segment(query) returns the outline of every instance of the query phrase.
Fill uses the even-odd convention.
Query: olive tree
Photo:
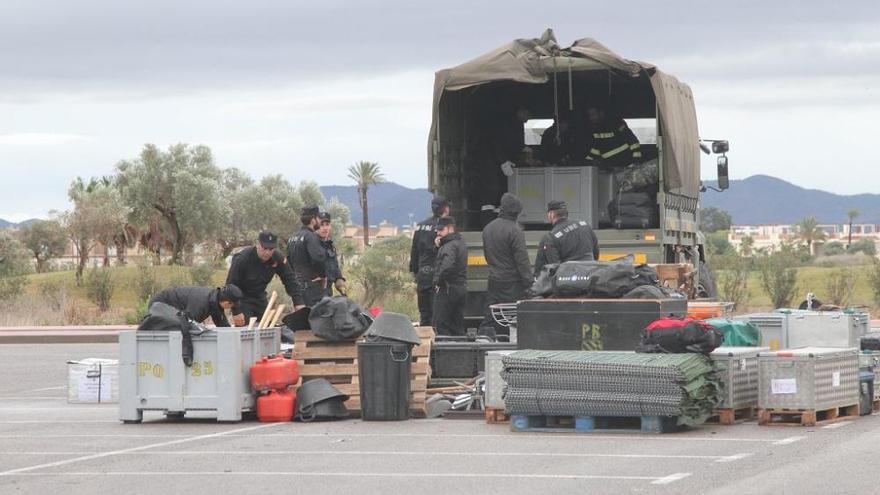
[[[78,177],[69,188],[68,195],[73,204],[73,209],[60,215],[61,221],[74,245],[78,259],[76,273],[77,286],[81,284],[83,271],[88,261],[89,255],[98,242],[109,243],[125,224],[127,214],[127,210],[117,189],[101,181],[94,179],[87,182]],[[105,265],[108,257],[105,252]]]
[[[0,230],[0,300],[11,298],[21,293],[28,281],[24,275],[31,271],[30,261],[30,255],[27,249],[9,230]]]
[[[37,220],[20,228],[19,234],[20,240],[32,255],[36,263],[36,269],[39,274],[47,271],[49,260],[63,255],[68,243],[68,238],[62,225],[56,220]]]

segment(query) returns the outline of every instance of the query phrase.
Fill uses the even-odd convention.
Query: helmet
[[[398,341],[416,345],[422,344],[411,321],[407,316],[402,314],[383,311],[373,322],[368,329],[366,333],[367,341],[377,341],[386,339]]]
[[[296,417],[302,421],[310,421],[316,419],[335,419],[349,416],[344,404],[350,397],[340,392],[327,380],[323,378],[316,378],[303,383],[297,390]]]

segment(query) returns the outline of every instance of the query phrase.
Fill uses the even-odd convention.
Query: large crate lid
[[[856,356],[860,350],[856,348],[814,347],[800,347],[802,348],[789,349],[774,351],[764,351],[759,353],[759,357],[792,358],[832,357],[849,356]]]
[[[710,357],[714,358],[727,357],[737,357],[741,358],[746,357],[753,357],[757,356],[759,352],[770,351],[770,347],[757,347],[735,346],[723,346],[717,348],[711,352]]]

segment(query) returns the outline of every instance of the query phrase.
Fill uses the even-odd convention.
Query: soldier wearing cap
[[[328,286],[327,271],[327,258],[325,250],[316,231],[320,228],[319,210],[318,206],[306,206],[301,211],[301,230],[292,236],[288,244],[288,261],[298,281],[304,288],[304,301],[307,306],[313,306],[322,299]]]
[[[266,293],[266,288],[276,274],[281,279],[286,291],[293,301],[295,310],[303,307],[303,290],[301,286],[296,280],[282,253],[277,250],[277,235],[268,231],[264,231],[259,234],[258,241],[254,246],[246,248],[235,254],[232,259],[226,282],[227,287],[231,284],[237,286],[242,291],[242,298],[238,308],[233,309],[233,320],[236,326],[243,326],[246,320],[252,317],[261,317],[268,304]]]
[[[413,234],[409,271],[414,275],[417,286],[418,307],[420,314],[420,325],[425,326],[432,325],[433,317],[433,306],[434,286],[433,279],[434,265],[437,254],[437,247],[435,243],[437,236],[437,225],[440,219],[450,215],[450,203],[445,198],[438,196],[433,198],[431,204],[432,216],[417,224]]]
[[[332,296],[333,286],[340,294],[345,295],[347,292],[346,280],[342,275],[335,247],[332,239],[331,216],[329,212],[321,212],[319,215],[320,226],[318,232],[322,247],[324,248],[327,261],[326,265],[327,281],[327,286],[324,294],[327,296]]]
[[[544,264],[559,263],[567,261],[582,261],[597,260],[599,256],[599,244],[596,236],[589,223],[582,221],[569,220],[567,206],[564,201],[555,200],[549,202],[547,217],[553,227],[540,243],[535,265],[535,273],[539,274]]]
[[[436,258],[433,274],[433,283],[435,290],[433,325],[438,335],[466,335],[464,315],[467,292],[466,279],[467,257],[467,248],[460,233],[455,232],[455,220],[451,217],[440,217],[437,225],[438,231],[435,243],[439,248]]]

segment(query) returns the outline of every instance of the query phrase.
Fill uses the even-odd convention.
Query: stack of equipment
[[[703,423],[711,414],[718,401],[719,385],[711,362],[706,356],[698,354],[638,354],[629,352],[543,351],[516,351],[502,358],[504,369],[502,377],[508,385],[503,399],[509,415],[546,415],[617,417],[639,417],[650,416],[675,417],[678,425],[693,425]]]
[[[257,400],[257,415],[259,420],[263,422],[287,422],[293,419],[295,409],[296,393],[289,388],[299,381],[298,363],[294,360],[287,359],[280,355],[273,357],[264,357],[250,368],[250,373],[252,389],[263,394]]]

